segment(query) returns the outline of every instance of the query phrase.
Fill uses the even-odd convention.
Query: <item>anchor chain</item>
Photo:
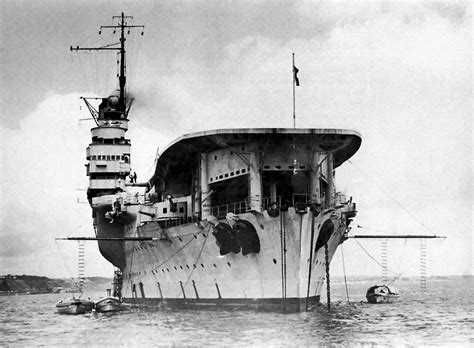
[[[325,246],[325,257],[326,271],[326,275],[327,293],[327,304],[328,310],[329,312],[331,307],[330,302],[330,287],[329,268],[329,256],[328,243],[326,243]]]
[[[287,281],[286,276],[287,278],[286,271],[286,221],[284,213],[282,212],[280,216],[280,231],[281,253],[281,267],[282,289],[282,306],[283,304],[283,299],[286,298],[286,293]]]

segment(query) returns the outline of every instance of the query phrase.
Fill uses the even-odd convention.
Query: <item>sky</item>
[[[150,178],[156,152],[184,133],[221,128],[292,127],[292,52],[299,71],[300,86],[296,90],[296,126],[304,128],[332,128],[353,129],[363,134],[360,151],[336,171],[336,187],[357,202],[358,213],[351,234],[377,233],[442,235],[447,239],[427,240],[427,275],[472,275],[473,227],[472,118],[472,8],[469,2],[395,1],[365,2],[343,1],[60,1],[4,0],[0,2],[1,77],[0,90],[1,179],[0,220],[0,274],[32,274],[60,277],[77,276],[77,242],[55,241],[56,237],[93,236],[90,206],[86,203],[85,149],[90,142],[90,128],[94,125],[79,96],[107,96],[117,88],[115,53],[69,52],[70,45],[92,47],[119,41],[116,34],[106,30],[99,36],[99,26],[112,24],[112,17],[123,12],[134,17],[132,24],[145,26],[143,37],[138,29],[127,35],[127,85],[134,98],[128,135],[132,141],[132,166],[141,180]],[[338,250],[331,265],[332,274],[381,276],[380,260],[381,240],[348,240]],[[414,277],[420,274],[420,240],[390,240],[387,245],[389,276],[401,274]],[[113,268],[100,255],[94,242],[86,243],[86,276],[112,276]]]

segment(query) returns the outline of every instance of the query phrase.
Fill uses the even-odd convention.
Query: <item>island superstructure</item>
[[[190,307],[217,306],[237,307],[303,309],[318,302],[325,279],[325,271],[337,247],[346,239],[350,224],[356,213],[356,204],[335,189],[335,170],[357,152],[361,142],[361,136],[355,131],[338,129],[290,128],[262,128],[218,129],[183,135],[164,149],[156,161],[153,176],[144,182],[136,182],[131,174],[130,140],[126,138],[131,101],[126,94],[124,31],[136,27],[127,24],[127,17],[122,14],[117,25],[104,27],[121,30],[119,92],[101,100],[97,110],[85,99],[97,125],[91,129],[92,140],[87,149],[88,198],[92,209],[93,222],[100,251],[119,271],[120,296],[126,301],[146,304]],[[159,139],[149,139],[151,144]],[[90,49],[77,47],[72,50]]]

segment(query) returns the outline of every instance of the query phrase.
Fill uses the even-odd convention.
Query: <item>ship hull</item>
[[[325,281],[326,265],[332,258],[338,245],[344,240],[350,218],[355,215],[355,204],[347,204],[336,209],[314,212],[307,208],[303,211],[297,211],[291,207],[286,211],[280,211],[277,216],[269,216],[267,211],[238,214],[238,218],[251,224],[259,237],[260,251],[243,254],[243,249],[221,255],[222,246],[216,238],[216,227],[207,222],[189,223],[166,228],[156,222],[144,223],[122,229],[125,237],[152,237],[158,239],[151,241],[124,241],[124,259],[122,295],[124,302],[162,308],[218,308],[298,311],[307,310],[319,302],[321,290]],[[227,220],[223,219],[218,222],[226,225]]]
[[[169,298],[165,299],[157,298],[130,298],[124,299],[124,302],[136,305],[145,306],[151,309],[187,309],[196,310],[200,309],[205,310],[242,310],[273,311],[296,312],[309,310],[317,305],[320,300],[320,295],[307,298],[260,298],[255,299],[241,298],[226,299],[226,298],[217,299],[177,298]]]
[[[86,150],[86,171],[89,181],[87,196],[93,211],[93,223],[101,254],[118,269],[115,293],[126,301],[175,305],[209,306],[272,307],[281,304],[297,309],[318,301],[330,262],[338,245],[344,241],[351,219],[355,214],[355,204],[336,192],[334,181],[335,169],[354,155],[361,145],[361,136],[353,130],[308,128],[248,128],[208,130],[184,135],[175,140],[156,156],[153,175],[148,180],[139,182],[131,166],[131,142],[126,137],[129,122],[128,115],[134,99],[126,96],[124,28],[140,27],[127,25],[124,13],[115,27],[120,29],[121,39],[120,54],[119,94],[103,98],[82,98],[96,123],[91,132],[91,141]],[[99,99],[97,109],[87,99]],[[74,51],[91,49],[77,46]],[[94,50],[110,49],[105,46]]]

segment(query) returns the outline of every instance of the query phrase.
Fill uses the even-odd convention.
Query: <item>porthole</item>
[[[281,169],[281,166],[275,166],[276,169]]]
[[[168,273],[169,271],[168,267],[167,269],[166,269]]]
[[[217,160],[217,156],[214,156],[214,159]]]
[[[274,257],[273,259],[273,263],[276,264],[277,264],[277,261]]]
[[[264,229],[264,225],[262,223],[260,226],[262,230]]]
[[[227,264],[230,268],[231,266],[230,262],[227,262]]]
[[[174,269],[177,270],[177,268],[178,267],[174,266]]]
[[[187,265],[185,266],[189,269],[190,268],[189,265]]]
[[[180,265],[181,270],[185,269]]]
[[[244,173],[246,172],[246,169],[242,169],[241,172]]]
[[[214,267],[217,268],[216,264],[213,264]]]
[[[201,263],[202,268],[204,268],[204,265]]]
[[[197,235],[194,235],[194,238],[197,239]]]
[[[178,239],[181,243],[182,242],[182,238],[180,237],[178,237]]]

